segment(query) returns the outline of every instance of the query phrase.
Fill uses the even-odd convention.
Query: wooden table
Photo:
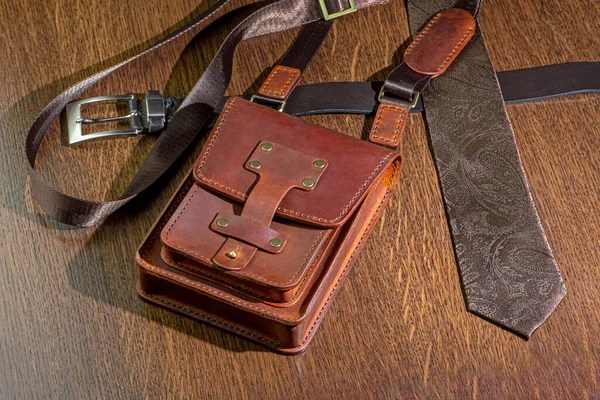
[[[295,398],[318,399],[363,398],[577,398],[600,398],[600,267],[600,136],[596,125],[600,109],[600,96],[586,95],[508,107],[533,195],[570,294],[529,342],[488,323],[466,311],[436,175],[421,116],[412,115],[404,140],[405,164],[398,189],[306,354],[295,357],[279,356],[245,340],[143,303],[136,297],[134,251],[199,152],[199,146],[155,195],[123,210],[97,229],[78,229],[59,224],[43,214],[30,194],[23,145],[27,128],[38,112],[59,92],[71,84],[133,54],[201,12],[207,6],[192,0],[91,0],[84,2],[71,0],[1,1],[0,16],[5,25],[0,32],[0,173],[0,398],[112,399],[123,398]],[[521,1],[487,0],[480,19],[496,69],[504,70],[579,60],[600,60],[600,4],[596,1],[533,0]],[[305,75],[305,82],[382,79],[401,58],[397,50],[409,36],[403,1],[392,4],[360,12],[338,21]],[[47,181],[69,193],[95,199],[115,198],[134,174],[155,139],[102,141],[71,148],[60,147],[58,126],[43,145],[38,168]],[[249,7],[224,18],[185,48],[191,34],[105,81],[85,96],[159,89],[165,94],[183,96],[198,78],[229,30],[255,7]],[[282,54],[295,32],[248,41],[238,51],[230,93],[254,92],[274,61]],[[360,137],[372,120],[356,116],[320,116],[310,120]],[[243,3],[235,0],[228,10]]]

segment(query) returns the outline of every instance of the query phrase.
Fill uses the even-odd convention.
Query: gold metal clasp
[[[355,0],[348,0],[349,7],[338,12],[330,13],[324,0],[319,0],[319,4],[322,10],[323,16],[326,21],[334,19],[357,11]]]

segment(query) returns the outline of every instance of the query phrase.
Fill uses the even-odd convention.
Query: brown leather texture
[[[476,23],[472,15],[467,11],[456,8],[451,8],[436,14],[431,20],[420,32],[404,53],[404,61],[413,71],[426,75],[437,76],[444,73],[468,42],[475,32]]]
[[[258,90],[258,94],[264,96],[280,100],[286,100],[299,81],[301,76],[301,72],[300,69],[279,65],[272,70],[265,81]]]
[[[276,215],[300,222],[322,227],[335,227],[344,223],[364,198],[367,189],[384,168],[397,155],[387,149],[346,136],[314,124],[300,123],[299,119],[239,98],[231,98],[226,104],[194,168],[194,175],[200,185],[241,202],[245,202],[256,180],[256,174],[244,168],[226,168],[231,165],[245,165],[258,143],[265,139],[311,155],[328,161],[327,171],[312,191],[292,190],[283,199],[277,208]],[[292,169],[300,167],[290,160],[289,164],[280,166],[284,169]]]
[[[369,141],[373,143],[395,149],[400,145],[402,136],[410,110],[407,106],[388,103],[381,103],[378,107],[372,127],[369,136]]]
[[[286,354],[301,352],[311,339],[361,248],[388,200],[399,174],[400,158],[398,153],[240,99],[231,99],[224,109],[195,166],[143,243],[137,254],[140,296],[150,302],[243,336]],[[268,249],[272,235],[281,240],[279,252]],[[235,247],[235,258],[229,254],[231,242]],[[351,166],[347,157],[348,153],[355,157]]]
[[[331,231],[293,223],[278,219],[271,223],[271,228],[288,238],[284,251],[279,254],[257,251],[249,256],[251,260],[244,268],[237,270],[229,270],[227,276],[246,282],[252,282],[264,286],[266,291],[271,293],[275,291],[284,292],[296,288],[309,271],[315,258],[317,258],[331,235]],[[163,245],[193,261],[193,269],[215,269],[213,257],[222,247],[227,237],[208,228],[217,213],[241,214],[241,204],[213,193],[197,185],[192,186],[161,234]],[[288,301],[276,298],[272,301]],[[245,252],[241,251],[238,256],[243,256]]]
[[[264,251],[271,253],[278,253],[282,251],[286,242],[286,236],[252,219],[244,217],[240,215],[230,214],[217,214],[210,226],[211,229],[224,236],[235,238],[250,244]],[[278,245],[271,245],[272,240],[277,240]],[[219,225],[219,222],[225,220],[227,225]]]

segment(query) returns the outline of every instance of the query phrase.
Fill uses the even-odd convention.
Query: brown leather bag
[[[282,352],[292,354],[303,350],[311,339],[365,241],[389,199],[398,177],[401,156],[395,151],[353,138],[240,98],[231,98],[225,106],[195,166],[141,246],[137,255],[140,295],[148,301],[240,335]]]
[[[235,333],[286,354],[298,353],[306,348],[390,197],[399,175],[400,155],[393,149],[399,144],[408,111],[416,99],[415,90],[442,72],[443,67],[425,75],[404,64],[391,72],[381,92],[381,101],[369,139],[384,146],[359,140],[241,98],[228,99],[195,166],[141,246],[137,255],[139,274],[138,291],[147,301]],[[302,67],[316,50],[328,28],[316,25],[291,47],[282,64],[272,70],[254,99],[281,109],[299,79]],[[448,36],[447,32],[456,32],[448,45],[449,57],[440,51],[426,52],[447,66],[473,33],[474,21],[467,11],[449,9],[435,17],[423,30],[428,37]],[[406,100],[388,96],[387,90],[408,94]],[[298,68],[290,67],[294,59],[302,60]],[[420,34],[414,43],[428,43]],[[439,39],[427,48],[439,49]],[[414,54],[420,49],[412,45],[408,47]]]

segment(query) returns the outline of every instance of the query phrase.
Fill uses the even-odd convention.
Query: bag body
[[[245,337],[283,353],[294,354],[306,348],[388,200],[398,178],[401,156],[395,151],[353,138],[240,98],[231,98],[223,109],[194,167],[140,247],[136,257],[139,271],[138,291],[141,297],[150,302]]]

